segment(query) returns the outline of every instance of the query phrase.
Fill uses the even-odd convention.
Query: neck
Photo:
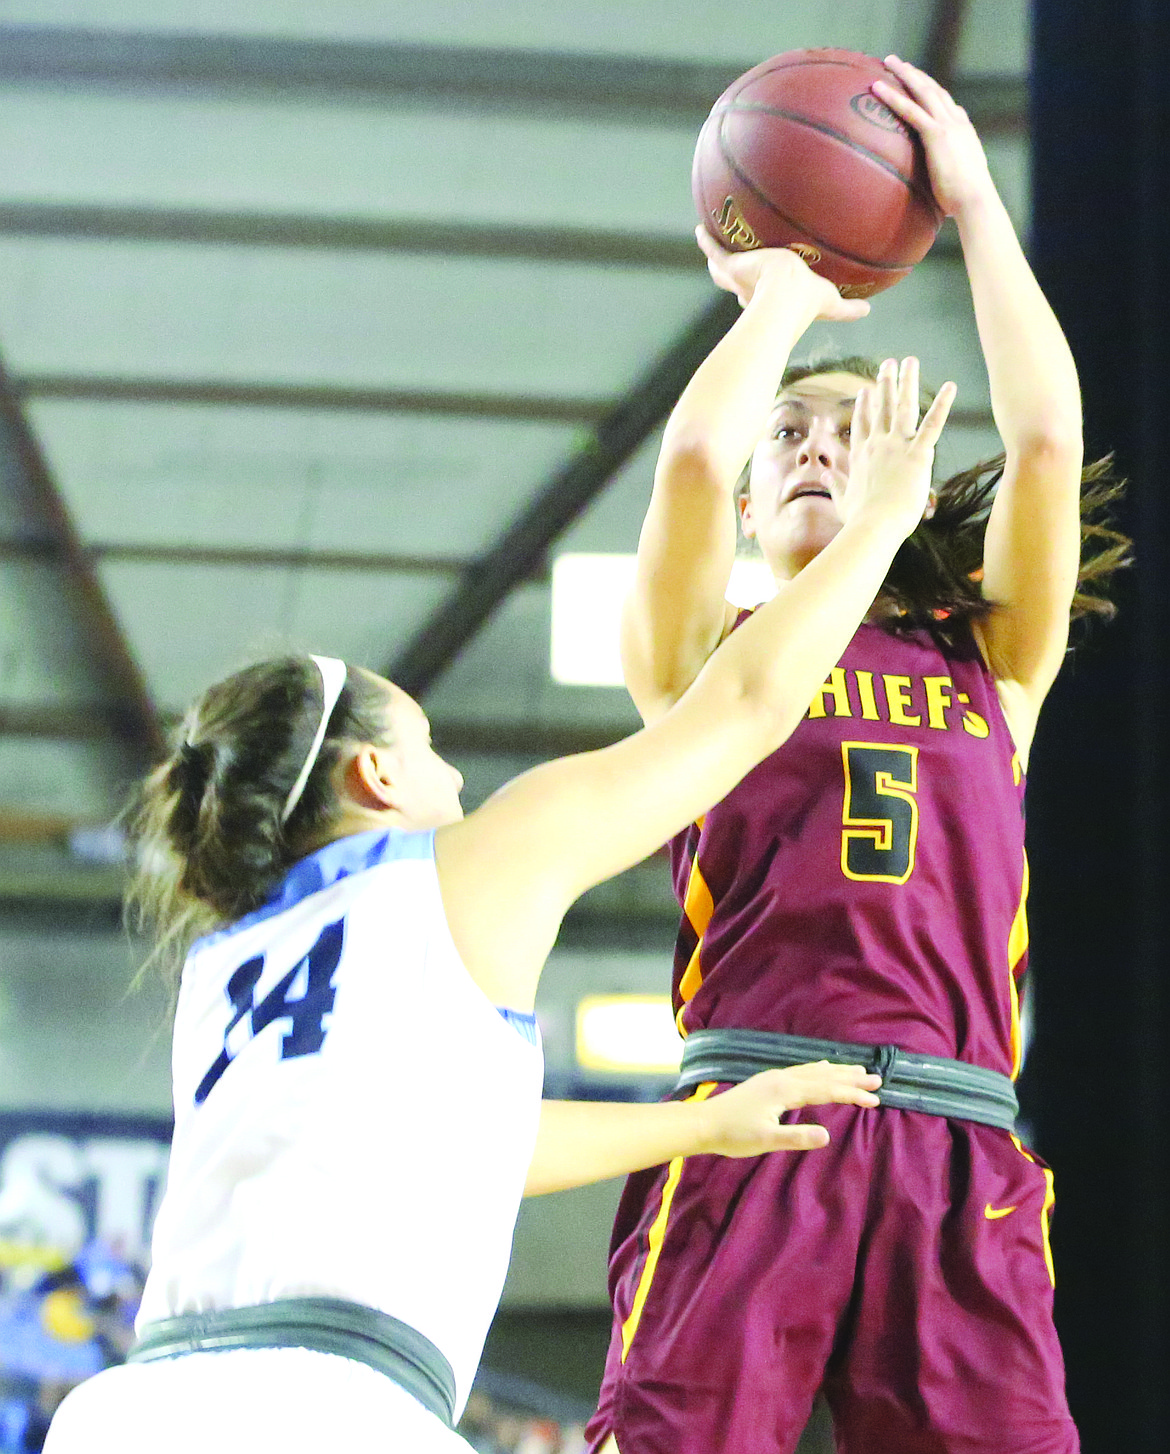
[[[372,810],[351,804],[345,804],[326,830],[304,845],[304,853],[311,853],[334,841],[361,833],[390,828],[409,830],[410,826],[398,811],[393,809]]]

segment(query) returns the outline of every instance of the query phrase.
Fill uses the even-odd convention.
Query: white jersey
[[[340,838],[294,866],[269,905],[194,946],[184,967],[175,1022],[173,1056],[175,1127],[167,1190],[158,1214],[139,1325],[169,1316],[313,1295],[346,1298],[389,1313],[423,1333],[445,1354],[455,1372],[457,1418],[466,1399],[506,1274],[512,1235],[539,1118],[543,1063],[534,1029],[528,1037],[493,1006],[466,971],[451,940],[439,892],[432,834],[389,830]]]

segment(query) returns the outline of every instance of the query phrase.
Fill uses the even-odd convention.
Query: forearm
[[[687,689],[721,639],[725,625],[727,588],[736,553],[738,532],[734,503],[717,489],[700,481],[692,488],[677,477],[655,492],[640,536],[634,580],[622,612],[620,644],[624,678],[631,697],[646,721],[651,721]]]
[[[1061,329],[1023,255],[1002,203],[991,188],[958,213],[980,335],[988,369],[995,422],[1005,446],[1006,462],[984,536],[983,590],[999,609],[984,625],[983,648],[994,673],[1002,681],[1015,683],[1024,694],[1023,706],[1013,714],[1012,725],[1018,747],[1026,752],[1040,704],[1058,670],[1066,648],[1069,614],[1080,558],[1080,507],[1082,456],[1081,401],[1074,360]]]
[[[651,499],[639,540],[635,582],[623,616],[622,653],[627,686],[647,721],[680,695],[693,680],[724,634],[724,600],[739,538],[734,491],[746,461],[766,429],[789,353],[811,319],[808,298],[786,284],[790,268],[780,259],[758,286],[738,320],[699,368],[675,407],[664,434]]]
[[[707,1148],[707,1115],[702,1101],[653,1104],[555,1101],[543,1101],[536,1146],[525,1186],[525,1196],[539,1195],[597,1182],[668,1162],[676,1157],[699,1154]]]
[[[671,483],[674,472],[689,483],[699,477],[729,500],[745,463],[765,429],[790,353],[814,318],[806,292],[794,286],[782,259],[761,279],[740,317],[695,373],[675,407],[665,428],[656,481],[656,492]]]
[[[994,187],[987,182],[956,214],[971,289],[979,336],[988,371],[995,425],[1010,455],[1032,448],[1079,447],[1081,423],[1081,402],[1075,364],[1063,332],[1024,255],[1007,212]]]

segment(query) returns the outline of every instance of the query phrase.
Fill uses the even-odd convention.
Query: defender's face
[[[387,682],[391,738],[394,753],[400,765],[400,774],[396,785],[399,810],[414,829],[434,828],[458,821],[464,816],[460,796],[464,781],[461,773],[438,754],[432,745],[430,724],[424,711],[414,699],[392,683]]]
[[[757,539],[763,554],[777,579],[792,579],[841,529],[849,469],[850,427],[855,397],[867,380],[838,371],[804,379],[778,396],[766,434],[752,455],[748,496],[740,503],[744,534]]]

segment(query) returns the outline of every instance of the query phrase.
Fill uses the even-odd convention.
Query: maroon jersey
[[[962,1060],[1013,1075],[1019,1070],[1018,985],[1028,958],[1022,773],[991,676],[974,641],[941,647],[926,631],[900,636],[864,623],[790,739],[671,845],[675,885],[684,913],[675,955],[674,996],[680,1030],[739,1027],[902,1048]]]

